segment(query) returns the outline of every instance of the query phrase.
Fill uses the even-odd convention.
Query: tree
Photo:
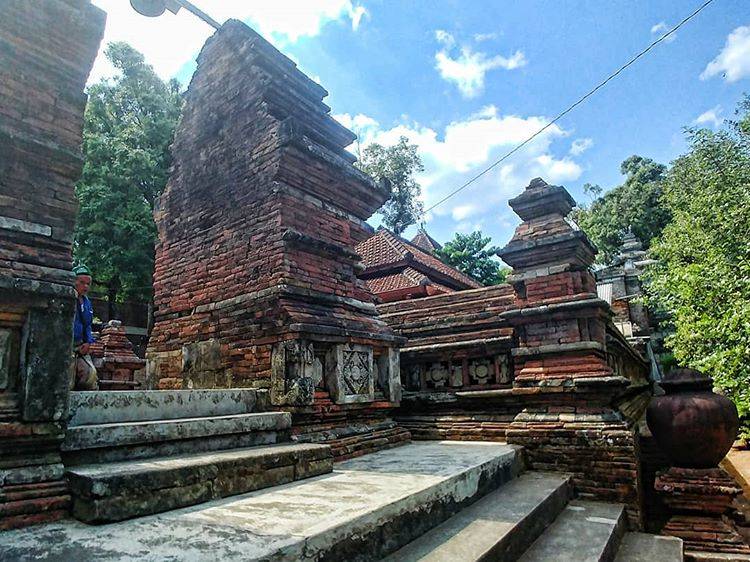
[[[491,241],[491,237],[483,237],[480,230],[467,235],[455,233],[454,238],[435,252],[441,260],[486,286],[503,283],[510,269],[502,266],[501,262],[494,258],[499,248],[492,246],[487,247]]]
[[[660,234],[670,217],[669,209],[661,202],[662,185],[666,167],[650,159],[632,155],[621,164],[621,172],[627,177],[624,183],[601,195],[602,188],[597,185],[585,184],[584,193],[596,197],[590,206],[576,209],[573,218],[596,246],[600,250],[596,260],[607,264],[617,254],[622,242],[622,236],[630,227],[647,249],[652,240]]]
[[[698,369],[713,377],[715,382],[736,404],[741,416],[750,416],[750,103],[750,102],[748,97],[740,106],[740,119],[727,130],[716,132],[708,130],[689,130],[690,147],[688,152],[675,161],[664,182],[663,199],[673,218],[652,246],[651,254],[659,261],[647,271],[646,285],[651,305],[663,308],[671,316],[672,332],[665,341],[680,364]],[[750,436],[750,427],[746,421],[744,433]]]
[[[399,235],[409,226],[417,222],[423,211],[423,206],[420,199],[421,189],[413,175],[424,170],[416,145],[408,144],[408,138],[401,136],[397,144],[387,147],[375,143],[371,144],[364,149],[360,163],[361,169],[378,181],[386,180],[390,184],[391,190],[391,195],[389,199],[380,210],[383,217],[383,223],[395,233]]]
[[[152,213],[156,199],[166,184],[171,159],[169,149],[182,106],[179,84],[175,81],[163,82],[145,61],[141,53],[124,43],[110,43],[104,53],[120,73],[115,79],[103,80],[89,88],[83,133],[84,169],[75,190],[80,205],[74,241],[74,257],[77,262],[85,263],[93,270],[96,283],[106,287],[110,306],[125,298],[147,299],[151,295],[156,230]]]

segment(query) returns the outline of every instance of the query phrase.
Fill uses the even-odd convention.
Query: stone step
[[[518,474],[523,468],[521,448],[498,443],[480,442],[433,442],[414,443],[337,463],[330,474],[182,509],[110,524],[104,529],[70,520],[23,530],[0,533],[0,551],[10,559],[24,558],[29,553],[44,553],[38,558],[81,562],[113,560],[291,560],[377,560],[404,545]]]
[[[683,547],[681,538],[670,537],[634,532],[629,532],[624,535],[615,558],[615,562],[683,562]]]
[[[272,444],[289,440],[292,416],[287,412],[262,412],[256,413],[206,417],[83,425],[68,428],[62,447],[65,465],[89,464],[97,462],[110,462],[128,459],[140,459],[183,454],[193,452],[202,452]]]
[[[496,490],[386,558],[390,562],[427,561],[442,562],[492,560],[515,560],[544,530],[561,512],[571,497],[572,489],[569,476],[560,474],[528,472]]]
[[[586,501],[572,501],[523,555],[520,559],[521,562],[545,562],[551,560],[558,562],[612,562],[627,525],[624,505],[610,503]]]
[[[79,466],[67,469],[66,474],[73,500],[73,514],[77,519],[89,523],[112,522],[198,504],[213,500],[332,472],[333,457],[329,446],[312,444],[284,444],[263,447],[176,456],[156,459]]]
[[[151,390],[117,391],[76,391],[70,393],[69,416],[69,426],[169,419],[190,418],[244,414],[265,409],[268,391],[251,389],[220,389],[218,390],[167,390],[163,391]]]

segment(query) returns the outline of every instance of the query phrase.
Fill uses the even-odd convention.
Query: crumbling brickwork
[[[85,0],[8,0],[3,1],[0,34],[0,530],[51,519],[64,514],[69,500],[58,449],[63,436],[68,387],[68,368],[71,352],[74,297],[71,257],[73,229],[77,207],[73,188],[81,170],[82,160],[80,148],[85,100],[83,90],[104,30],[104,13]]]
[[[322,100],[328,93],[255,32],[239,21],[229,21],[207,42],[200,55],[173,146],[173,171],[155,214],[159,233],[155,273],[155,324],[147,351],[148,371],[152,384],[159,388],[270,387],[273,405],[295,408],[315,419],[322,407],[314,397],[327,394],[338,409],[357,413],[376,404],[392,407],[399,397],[397,337],[377,315],[372,296],[355,274],[362,268],[354,246],[372,233],[365,221],[387,199],[389,193],[351,165],[355,159],[345,149],[356,137],[331,117]]]
[[[525,406],[507,430],[507,442],[525,446],[529,464],[534,468],[572,472],[578,493],[583,496],[626,503],[632,525],[641,527],[641,488],[635,423],[648,402],[647,364],[610,325],[608,304],[597,297],[595,281],[590,269],[596,250],[581,231],[566,219],[575,203],[565,189],[536,178],[510,205],[523,221],[500,255],[514,269],[509,281],[514,288],[516,308],[502,314],[514,328],[518,341],[513,353],[515,390],[526,393]]]

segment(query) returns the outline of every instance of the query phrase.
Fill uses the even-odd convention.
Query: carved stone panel
[[[332,398],[337,403],[345,403],[368,402],[374,401],[375,383],[372,348],[366,346],[345,344],[334,346],[329,355],[328,382]]]
[[[503,354],[496,357],[496,363],[498,367],[498,383],[503,384],[510,384],[512,381],[512,371],[508,354]]]
[[[376,370],[378,387],[383,393],[386,400],[393,402],[400,402],[402,393],[400,374],[400,352],[396,349],[388,348],[385,352],[376,357],[374,364]]]
[[[272,365],[271,400],[273,405],[313,405],[315,388],[322,378],[323,367],[320,360],[316,356],[312,343],[299,340],[289,340],[275,345],[272,351]]]
[[[469,365],[469,373],[470,383],[473,385],[483,385],[493,383],[495,374],[493,362],[487,359],[478,359],[470,361]]]

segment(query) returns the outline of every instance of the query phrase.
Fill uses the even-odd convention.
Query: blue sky
[[[278,0],[272,3],[257,0],[195,1],[218,21],[234,16],[252,25],[330,92],[327,102],[337,118],[360,134],[361,143],[392,143],[402,134],[418,145],[427,170],[420,178],[428,207],[525,138],[698,6],[701,1],[486,1]],[[523,150],[427,216],[427,229],[439,242],[480,227],[498,246],[506,243],[518,221],[506,203],[536,175],[567,187],[578,201],[587,201],[581,189],[587,181],[610,188],[621,182],[619,163],[634,153],[667,163],[685,150],[683,127],[697,124],[714,128],[731,115],[743,92],[750,92],[750,11],[746,0],[715,0],[704,11],[599,92]],[[189,81],[195,55],[211,30],[184,12],[150,20],[132,13],[124,0],[94,0],[110,14],[105,40],[126,40],[142,51],[162,76]],[[93,79],[107,74],[106,64],[98,59]]]

